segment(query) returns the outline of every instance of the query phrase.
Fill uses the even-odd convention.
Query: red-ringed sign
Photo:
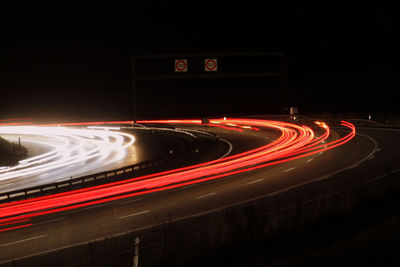
[[[187,60],[185,59],[176,59],[175,62],[175,72],[187,72]]]
[[[205,71],[217,71],[217,59],[205,59],[204,64],[205,62]]]

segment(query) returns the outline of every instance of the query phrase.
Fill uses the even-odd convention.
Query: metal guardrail
[[[248,118],[260,119],[277,120],[281,121],[301,124],[308,125],[315,125],[315,121],[322,121],[326,123],[330,126],[339,126],[343,120],[347,121],[353,124],[357,127],[390,127],[390,126],[371,120],[366,119],[348,118],[340,119],[320,118],[301,115],[261,115],[249,116]]]
[[[126,177],[131,177],[151,167],[155,167],[179,155],[175,154],[173,155],[169,155],[163,158],[139,163],[131,165],[121,168],[93,174],[71,179],[53,183],[32,187],[0,193],[0,203],[4,203],[24,199],[61,192],[64,192],[83,187],[111,182]],[[192,130],[188,131],[181,129],[157,128],[142,127],[144,128],[137,128],[145,133],[161,136],[167,136],[177,138],[181,138],[185,140],[190,144],[189,149],[193,148],[197,138],[197,135],[210,138],[210,137],[214,136],[216,142],[219,137],[211,133],[201,133],[201,131]],[[251,118],[259,118],[284,121],[308,125],[315,125],[316,118],[312,118],[299,115],[294,120],[294,117],[289,115],[260,115],[258,116],[251,116]],[[371,128],[371,121],[374,125],[373,121],[362,119],[349,119],[348,121],[359,127],[367,126]],[[341,120],[333,119],[321,119],[333,127],[341,124]],[[379,123],[375,127],[382,127]]]
[[[102,172],[62,181],[21,189],[0,193],[0,203],[4,203],[41,196],[46,195],[63,192],[90,186],[91,185],[97,185],[118,180],[127,177],[131,178],[152,167],[156,167],[193,148],[198,137],[192,133],[180,129],[156,128],[149,128],[139,128],[145,133],[160,136],[165,136],[183,139],[189,143],[188,148],[180,153],[169,154],[165,157],[154,160],[147,161],[131,165],[125,167]]]
[[[46,195],[51,193],[55,193],[68,191],[74,188],[77,188],[91,184],[91,185],[104,183],[111,178],[122,178],[123,176],[127,176],[131,177],[142,170],[152,167],[157,166],[173,158],[172,154],[171,156],[156,160],[143,162],[136,164],[130,165],[126,167],[103,172],[62,181],[28,188],[10,191],[4,193],[0,193],[0,203],[4,203],[38,196]]]

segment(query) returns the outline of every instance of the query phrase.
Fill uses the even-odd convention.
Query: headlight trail
[[[341,145],[351,140],[355,135],[355,127],[350,123],[343,121],[342,126],[349,132],[342,137],[335,140],[328,141],[330,130],[326,124],[317,122],[319,136],[309,127],[285,122],[248,119],[225,119],[211,120],[209,125],[223,127],[228,130],[233,128],[238,129],[253,129],[257,131],[262,128],[273,129],[280,132],[280,136],[274,141],[263,146],[242,153],[211,161],[176,169],[97,186],[25,200],[8,203],[0,204],[0,224],[6,224],[32,218],[38,216],[106,202],[128,197],[145,194],[212,180],[266,167],[318,153]],[[202,124],[200,120],[160,120],[158,121],[143,121],[138,123]],[[85,132],[90,135],[100,136],[96,133]],[[107,139],[103,135],[101,140]],[[59,136],[65,137],[65,133]],[[65,164],[70,164],[66,160]],[[76,137],[77,133],[72,135]],[[85,155],[85,159],[89,156]]]
[[[97,129],[78,129],[62,127],[52,127],[48,126],[44,127],[34,126],[2,126],[0,129],[0,134],[7,139],[7,136],[17,136],[21,137],[23,141],[38,143],[51,148],[48,152],[19,161],[17,165],[0,169],[0,181],[8,179],[26,176],[39,175],[47,172],[51,170],[86,162],[89,160],[100,160],[108,158],[113,153],[115,156],[109,161],[117,161],[124,157],[126,148],[133,144],[135,139],[132,135],[120,132]],[[8,139],[13,141],[13,138]]]

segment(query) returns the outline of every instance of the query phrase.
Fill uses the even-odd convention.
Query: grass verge
[[[9,166],[17,164],[19,160],[20,160],[26,157],[27,153],[28,152],[26,148],[19,144],[12,143],[0,137],[0,166]]]

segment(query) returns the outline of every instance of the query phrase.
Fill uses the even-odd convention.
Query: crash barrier
[[[21,189],[0,193],[0,203],[5,203],[25,199],[62,192],[68,191],[85,187],[111,182],[125,178],[130,178],[141,175],[152,168],[157,167],[166,162],[194,148],[198,139],[202,137],[214,138],[215,143],[218,139],[218,136],[210,133],[200,133],[200,131],[188,131],[180,129],[158,128],[146,128],[137,129],[143,134],[170,137],[184,140],[187,144],[186,149],[178,153],[168,154],[164,157],[135,164],[120,168],[97,173],[58,182]]]
[[[162,158],[139,163],[121,168],[93,174],[49,184],[43,185],[0,193],[0,203],[10,202],[23,199],[60,192],[68,191],[77,188],[109,182],[126,177],[133,177],[142,171],[149,168],[158,166],[178,155],[176,154],[170,154]],[[187,142],[189,149],[193,148],[196,141],[199,137],[208,138],[214,138],[218,141],[218,136],[209,132],[204,131],[162,127],[163,128],[151,127],[136,127],[133,129],[145,134],[169,137],[181,139]],[[315,121],[318,121],[319,119],[301,115],[254,115],[246,118],[276,120],[312,126],[315,126]],[[352,123],[357,127],[373,127],[386,128],[381,124],[370,120],[360,119],[351,119],[347,120]],[[333,127],[341,125],[342,120],[334,119],[323,119],[322,121]]]
[[[339,119],[329,118],[323,118],[313,117],[302,115],[256,115],[252,116],[248,116],[247,118],[258,119],[274,120],[299,124],[311,126],[316,126],[315,121],[321,121],[326,123],[330,126],[340,126],[342,121],[347,121],[351,123],[357,127],[368,127],[389,128],[393,128],[388,125],[378,122],[371,120],[366,119],[350,118]]]
[[[400,187],[400,170],[397,166],[388,164],[385,172],[363,168],[349,168],[341,172],[315,180],[305,184],[245,201],[232,206],[223,207],[200,214],[194,214],[185,218],[159,221],[155,218],[154,225],[145,229],[138,229],[116,235],[112,235],[50,252],[6,262],[2,266],[32,266],[36,265],[79,266],[109,265],[132,266],[137,259],[140,266],[185,266],[194,263],[208,265],[207,260],[220,257],[225,264],[227,260],[232,260],[237,262],[238,258],[233,257],[231,252],[247,248],[251,249],[258,244],[266,245],[268,239],[274,247],[274,238],[280,239],[280,234],[291,231],[299,231],[324,218],[332,218],[336,215],[345,213],[391,194],[397,194]],[[266,248],[264,257],[273,257],[274,249],[270,252]]]
[[[133,128],[138,131],[139,131],[144,134],[147,134],[161,136],[171,137],[185,140],[189,143],[193,143],[198,137],[198,136],[188,131],[182,129],[172,128],[158,128],[150,127],[152,128],[144,127],[140,127],[136,128]]]

